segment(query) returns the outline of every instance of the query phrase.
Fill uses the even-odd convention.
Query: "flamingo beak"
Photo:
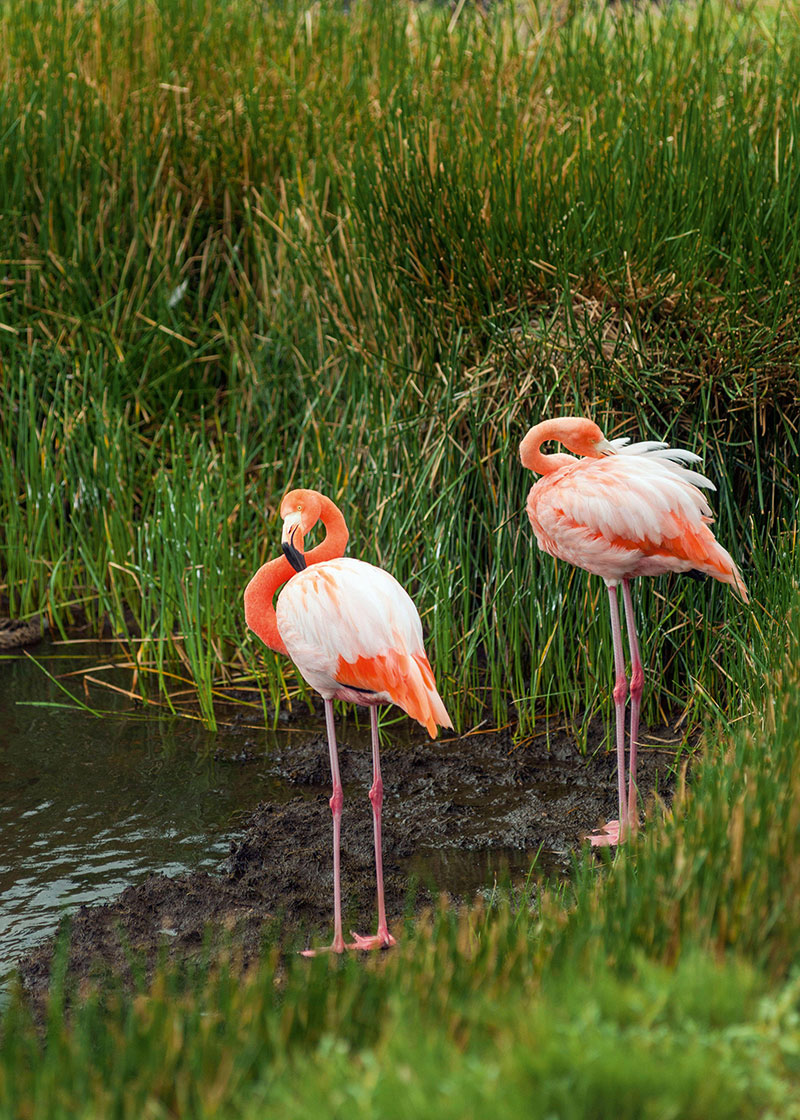
[[[303,551],[304,537],[300,512],[291,514],[284,518],[282,536],[282,549],[291,566],[298,572],[304,570],[307,566]]]

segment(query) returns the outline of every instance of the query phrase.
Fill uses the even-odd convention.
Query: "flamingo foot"
[[[396,945],[396,940],[385,928],[379,930],[374,936],[363,936],[351,931],[351,935],[354,939],[354,945],[351,947],[364,951],[370,951],[378,949],[387,949]]]
[[[345,950],[351,950],[360,947],[355,944],[351,944],[345,943],[341,948],[337,947],[332,944],[327,946],[306,949],[299,952],[304,957],[309,958],[330,953],[342,954]]]
[[[621,826],[618,820],[608,821],[601,829],[596,830],[589,835],[589,840],[592,847],[613,846],[618,846],[621,842]]]
[[[308,958],[329,953],[341,954],[346,950],[352,950],[358,948],[357,944],[353,943],[346,943],[342,938],[336,939],[336,937],[331,945],[308,949],[300,951],[300,955]]]

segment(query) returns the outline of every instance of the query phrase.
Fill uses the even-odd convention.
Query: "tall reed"
[[[342,505],[353,531],[351,553],[390,567],[419,603],[433,661],[461,728],[490,714],[499,723],[566,709],[576,728],[609,699],[610,644],[599,585],[537,554],[522,511],[529,478],[517,463],[518,442],[531,422],[561,412],[591,412],[611,434],[663,438],[701,451],[717,487],[718,534],[743,565],[757,606],[748,614],[723,591],[663,580],[640,591],[650,666],[647,719],[709,702],[735,715],[797,564],[794,530],[797,501],[797,222],[798,25],[778,7],[754,16],[713,3],[644,11],[577,9],[564,17],[528,6],[446,10],[398,2],[345,9],[289,3],[258,12],[238,0],[220,9],[199,0],[73,5],[45,0],[0,23],[3,286],[0,445],[1,591],[13,614],[49,611],[56,632],[84,617],[125,637],[136,691],[180,706],[192,695],[209,725],[218,717],[220,693],[253,700],[253,719],[267,719],[300,688],[289,666],[262,652],[244,630],[240,592],[253,569],[276,551],[278,500],[291,485],[320,486]]]

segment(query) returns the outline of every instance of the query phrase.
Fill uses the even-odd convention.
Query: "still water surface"
[[[120,713],[99,719],[80,710],[29,705],[69,701],[27,656],[0,657],[0,977],[26,949],[54,930],[62,913],[82,905],[106,901],[152,872],[171,874],[216,865],[226,853],[238,812],[251,810],[271,785],[257,763],[244,766],[215,761],[214,753],[222,741],[190,720],[132,717],[130,700],[94,688],[90,698],[85,697],[80,679],[61,676],[75,669],[108,662],[108,646],[61,646],[49,643],[32,648],[33,657],[94,707]],[[259,754],[265,753],[264,732],[257,733]]]
[[[188,870],[215,868],[228,852],[231,837],[262,798],[278,801],[298,795],[298,789],[277,776],[275,763],[292,735],[304,729],[205,732],[198,722],[134,711],[128,698],[94,686],[86,696],[81,677],[68,674],[109,663],[109,645],[43,643],[32,650],[35,661],[26,655],[0,656],[0,978],[9,973],[21,955],[56,929],[61,916],[82,906],[106,902],[152,873],[176,875]],[[462,895],[485,887],[506,874],[524,881],[537,852],[494,848],[490,851],[422,849],[415,853],[409,870],[437,890],[443,884]],[[478,834],[497,808],[484,783],[466,791],[460,804],[480,808],[483,815],[468,814]],[[101,719],[74,706],[43,669],[60,679],[80,700],[107,713]],[[557,876],[564,868],[549,862],[551,853],[539,852],[537,870]],[[105,669],[101,677],[123,688],[129,682],[126,671]],[[349,729],[349,742],[358,741],[369,756],[369,731]],[[223,761],[241,754],[244,744],[252,761],[244,764]],[[495,792],[505,810],[511,794],[505,787]],[[312,719],[311,733],[320,736],[319,722]],[[306,797],[320,791],[306,785]]]

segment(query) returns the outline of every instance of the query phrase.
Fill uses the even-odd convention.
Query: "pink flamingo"
[[[283,555],[262,566],[249,583],[244,594],[246,623],[270,649],[290,656],[302,676],[324,699],[333,791],[330,801],[333,819],[334,939],[328,950],[388,948],[396,943],[387,926],[384,898],[381,835],[382,780],[380,771],[377,704],[394,703],[427,728],[431,737],[436,738],[437,726],[453,727],[436,687],[434,676],[424,650],[421,621],[411,598],[389,572],[370,564],[343,556],[349,535],[343,515],[331,500],[314,490],[297,489],[287,493],[281,504]],[[355,942],[346,945],[342,932],[340,867],[340,830],[343,802],[332,703],[335,698],[370,707],[374,782],[369,793],[373,813],[378,913],[378,928],[375,936],[352,935]],[[304,555],[303,540],[319,520],[327,532],[321,543]],[[272,606],[275,592],[284,584],[276,606]]]
[[[676,572],[711,577],[733,586],[745,602],[749,601],[745,585],[732,557],[715,539],[709,526],[713,516],[702,489],[716,489],[707,478],[684,465],[701,461],[697,454],[652,441],[632,444],[625,438],[607,441],[597,424],[586,418],[561,417],[532,426],[520,445],[521,464],[543,476],[529,491],[526,509],[541,550],[604,578],[609,594],[616,678],[614,691],[619,802],[619,817],[590,838],[593,845],[615,845],[637,827],[636,761],[643,674],[630,587],[632,577]],[[617,595],[617,585],[622,584],[631,662],[631,711],[629,784],[625,783],[625,704],[628,689]],[[558,441],[583,459],[564,454],[542,454],[541,445],[549,440]]]

